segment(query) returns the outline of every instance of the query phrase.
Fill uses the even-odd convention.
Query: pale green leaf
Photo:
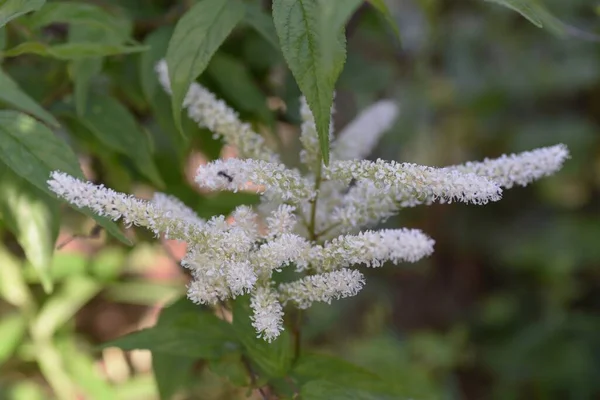
[[[12,231],[23,250],[27,258],[38,274],[44,290],[48,293],[52,291],[53,285],[50,272],[55,244],[59,228],[59,210],[57,201],[16,174],[2,163],[0,164],[0,209],[7,227]]]
[[[1,53],[5,57],[12,57],[24,54],[36,54],[41,56],[50,57],[63,60],[71,60],[89,57],[94,57],[107,56],[140,52],[148,49],[144,46],[135,46],[113,45],[97,43],[66,43],[51,46],[40,42],[25,42]]]
[[[91,278],[83,276],[74,276],[64,281],[62,285],[43,306],[38,313],[34,322],[31,328],[31,332],[35,339],[42,339],[49,338],[63,325],[73,318],[76,312],[97,294],[102,288],[100,283]]]
[[[87,352],[85,348],[80,348],[71,335],[59,341],[58,347],[64,362],[66,372],[84,393],[86,398],[96,400],[112,400],[116,398],[116,392],[114,388],[106,379],[102,374],[101,370],[97,366],[97,361]]]
[[[39,119],[49,125],[55,127],[60,126],[59,122],[54,117],[54,116],[45,110],[36,102],[20,89],[17,83],[8,75],[1,70],[0,71],[0,101],[6,103]]]
[[[21,341],[26,331],[26,318],[24,314],[20,313],[12,313],[10,314],[3,314],[0,320],[0,339],[0,366],[11,356]]]
[[[183,100],[191,83],[202,73],[213,55],[244,15],[245,9],[244,4],[239,0],[204,0],[195,5],[179,20],[169,43],[166,58],[172,91],[172,109],[176,125],[181,132],[181,111]]]
[[[156,185],[160,187],[164,186],[161,176],[153,160],[150,139],[138,124],[135,118],[126,107],[119,103],[117,99],[107,95],[95,94],[88,99],[88,106],[84,114],[78,120],[97,137],[106,146],[132,159],[140,173],[145,176]]]
[[[11,20],[20,16],[28,12],[37,10],[41,8],[44,4],[46,0],[4,0],[0,5],[0,27],[3,26]]]
[[[282,51],[288,65],[314,116],[319,137],[323,160],[327,164],[329,160],[329,140],[330,110],[332,105],[334,88],[345,61],[345,38],[343,30],[336,26],[332,25],[326,35],[332,45],[325,45],[323,11],[320,0],[273,0],[273,16]],[[322,54],[325,48],[330,48],[330,54]]]
[[[77,158],[69,146],[63,141],[58,138],[45,126],[29,116],[13,111],[0,111],[0,159],[14,172],[41,190],[54,196],[46,184],[52,171],[58,170],[84,180]],[[108,219],[95,215],[90,209],[82,209],[72,206],[72,207],[93,218],[110,233],[124,243],[130,244],[130,242],[122,233],[114,223]]]
[[[2,246],[0,246],[0,296],[9,303],[20,309],[25,313],[31,310],[33,303],[32,295],[24,279],[22,272],[23,264]]]

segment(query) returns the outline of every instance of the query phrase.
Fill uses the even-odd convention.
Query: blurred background
[[[480,1],[386,0],[400,30],[400,43],[382,17],[368,6],[361,7],[348,25],[348,59],[337,88],[335,123],[339,130],[363,108],[381,98],[394,98],[402,109],[398,120],[371,157],[441,166],[561,143],[568,145],[572,156],[560,173],[525,188],[506,189],[502,201],[484,206],[438,205],[404,210],[384,226],[420,228],[436,240],[435,255],[420,263],[366,270],[368,284],[358,296],[323,306],[315,305],[306,315],[305,345],[336,354],[405,385],[407,395],[419,399],[599,399],[600,393],[600,44],[571,37],[559,37],[536,27],[511,10]],[[54,333],[48,364],[34,362],[38,348],[31,343],[19,311],[0,298],[0,399],[52,399],[49,383],[77,386],[78,398],[157,399],[148,351],[124,352],[115,348],[98,351],[95,345],[154,323],[161,306],[185,292],[186,275],[176,264],[186,247],[158,239],[139,229],[126,231],[136,246],[127,248],[101,232],[90,236],[94,222],[61,205],[63,223],[57,243],[82,234],[54,254],[52,274],[57,286],[53,295],[44,294],[16,239],[2,228],[1,264],[22,267],[24,278],[45,318],[40,322]],[[190,141],[185,144],[172,125],[168,100],[152,75],[152,64],[163,55],[182,4],[160,0],[93,1],[131,20],[134,38],[152,47],[147,53],[107,58],[91,82],[92,93],[116,97],[152,139],[155,162],[164,185],[159,190],[177,195],[204,217],[230,212],[236,205],[257,203],[257,197],[246,194],[209,194],[196,191],[189,178],[198,164],[231,152],[189,121],[184,122]],[[219,51],[199,80],[266,132],[278,132],[288,147],[287,161],[297,161],[300,94],[277,49],[249,27],[239,27]],[[87,177],[120,191],[148,197],[158,188],[122,154],[107,149],[91,132],[95,126],[73,116],[69,70],[63,62],[31,55],[5,61],[4,67],[25,91],[59,116],[66,129],[60,133],[78,152]],[[598,5],[588,0],[546,0],[545,5],[563,21],[589,32],[600,32]],[[197,380],[182,399],[232,399],[246,396],[213,370],[199,366]],[[43,29],[48,41],[62,41],[68,33],[61,23]],[[18,27],[7,29],[8,43],[22,41]],[[4,277],[4,288],[14,285]]]

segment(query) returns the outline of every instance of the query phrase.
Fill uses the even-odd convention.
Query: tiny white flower
[[[363,264],[369,267],[381,267],[387,260],[395,264],[403,261],[414,262],[433,253],[434,241],[417,229],[389,229],[387,230],[361,232],[357,235],[342,235],[321,246],[312,247],[310,262],[311,266],[318,271],[323,272],[354,265]]]
[[[561,168],[565,160],[569,158],[569,153],[567,147],[562,144],[541,148],[516,154],[504,155],[495,159],[486,159],[481,162],[468,162],[462,165],[453,166],[445,168],[446,170],[457,171],[463,173],[473,173],[477,175],[489,178],[503,187],[510,188],[516,185],[526,186],[528,183],[546,176],[553,174]]]
[[[268,148],[263,137],[252,130],[250,124],[240,122],[238,114],[234,110],[227,106],[225,102],[216,98],[215,95],[199,84],[194,82],[190,87],[184,99],[183,106],[187,108],[189,117],[201,126],[206,127],[218,136],[222,136],[226,142],[236,147],[241,158],[251,158],[274,162],[279,159],[278,155]],[[156,67],[160,82],[167,92],[171,93],[167,64],[165,60],[160,60]]]
[[[191,221],[196,224],[201,225],[205,223],[205,220],[201,219],[193,210],[185,205],[182,201],[177,198],[173,196],[162,193],[156,192],[153,196],[152,203],[156,205],[160,209],[164,210],[168,212],[173,216],[178,217],[182,219]]]
[[[235,261],[230,262],[225,265],[225,272],[227,284],[233,297],[250,292],[253,288],[257,280],[257,277],[253,268],[249,262],[246,259],[245,261],[233,262]]]
[[[225,160],[217,160],[199,167],[195,179],[199,186],[215,190],[228,190],[235,191],[254,188],[271,201],[295,202],[314,197],[312,185],[295,170],[288,169],[282,164],[270,163],[258,160],[243,160],[232,158]]]
[[[268,287],[259,287],[253,292],[250,305],[254,312],[251,317],[253,326],[257,332],[257,337],[261,337],[266,341],[270,342],[278,337],[283,330],[283,312],[282,307],[278,299],[278,295],[276,291]]]
[[[384,192],[393,192],[402,207],[413,206],[419,204],[429,204],[435,201],[446,202],[459,201],[476,204],[485,204],[490,201],[498,201],[501,197],[501,190],[499,186],[488,178],[469,173],[463,173],[453,170],[435,168],[406,163],[389,162],[379,159],[374,162],[365,160],[353,161],[333,161],[328,170],[330,178],[343,180],[349,182],[353,179],[358,181],[363,180],[369,180],[376,187]]]
[[[283,203],[266,218],[267,226],[267,239],[273,239],[287,233],[293,233],[295,227],[297,223],[297,219],[294,213],[295,207]]]
[[[306,268],[310,251],[310,243],[305,239],[297,235],[288,233],[285,233],[261,245],[254,253],[250,255],[250,259],[253,266],[264,275],[271,276],[272,271],[277,270],[292,263],[296,265],[297,269],[301,269]]]
[[[330,304],[332,299],[337,299],[349,297],[356,295],[362,288],[364,284],[364,277],[359,271],[347,269],[343,269],[321,274],[307,276],[299,280],[288,283],[284,283],[279,286],[280,297],[283,303],[292,302],[300,309],[305,309],[311,306],[315,302],[324,302]]]

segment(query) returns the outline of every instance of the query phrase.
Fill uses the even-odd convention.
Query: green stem
[[[309,237],[311,241],[315,241],[317,237],[315,232],[316,224],[316,220],[317,204],[319,195],[319,191],[322,180],[322,162],[323,161],[319,160],[319,166],[318,164],[315,180],[315,188],[314,186],[315,196],[312,201],[312,205],[309,226],[308,224]]]

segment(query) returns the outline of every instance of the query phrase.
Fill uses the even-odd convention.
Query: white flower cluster
[[[434,241],[417,229],[370,230],[360,231],[363,227],[372,226],[398,212],[401,208],[430,203],[459,201],[476,204],[500,200],[502,187],[509,188],[516,184],[523,185],[557,171],[568,157],[567,147],[560,145],[495,159],[444,168],[434,168],[397,162],[363,160],[375,146],[379,138],[392,125],[398,109],[391,101],[381,101],[361,113],[332,143],[332,160],[329,166],[322,165],[313,116],[303,99],[301,114],[304,121],[301,128],[302,158],[311,173],[305,175],[280,163],[278,157],[249,125],[239,121],[237,114],[203,87],[193,83],[183,103],[191,118],[210,129],[238,150],[241,158],[215,161],[198,168],[196,181],[201,187],[218,190],[252,189],[262,194],[263,202],[256,211],[246,205],[235,208],[229,224],[224,215],[203,220],[176,198],[157,193],[151,201],[140,200],[54,171],[48,183],[51,190],[76,206],[89,208],[114,220],[123,219],[126,224],[146,227],[155,233],[188,242],[188,251],[181,264],[190,269],[194,278],[188,287],[188,297],[196,303],[210,304],[249,293],[253,310],[252,323],[258,335],[268,341],[275,339],[283,329],[283,306],[290,303],[304,310],[315,302],[325,302],[356,295],[364,285],[365,279],[355,266],[380,267],[386,263],[415,262],[433,253]],[[295,281],[275,284],[272,275],[286,267],[294,268],[299,276]],[[156,65],[160,80],[169,91],[169,82],[165,61]]]

